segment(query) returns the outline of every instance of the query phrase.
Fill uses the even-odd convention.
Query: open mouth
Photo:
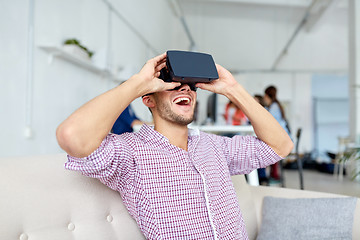
[[[186,97],[178,97],[180,98],[176,98],[174,101],[175,104],[182,105],[182,106],[189,105],[191,102],[190,98]]]

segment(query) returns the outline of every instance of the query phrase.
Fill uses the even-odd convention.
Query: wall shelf
[[[63,60],[67,61],[85,69],[94,73],[107,77],[116,82],[121,82],[124,80],[116,78],[108,69],[102,68],[99,67],[93,64],[90,59],[85,59],[77,56],[66,51],[60,47],[52,46],[39,46],[39,48],[49,53],[50,54],[49,61],[49,65],[52,61],[54,56],[55,57],[60,58]]]

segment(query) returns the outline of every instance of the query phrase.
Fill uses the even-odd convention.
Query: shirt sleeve
[[[103,183],[114,190],[121,191],[126,190],[123,188],[130,186],[133,182],[135,170],[136,169],[132,150],[121,135],[109,134],[102,142],[98,149],[97,149],[87,157],[83,158],[78,158],[68,155],[68,160],[65,164],[65,168],[69,170],[79,171],[86,176],[99,179]]]
[[[254,169],[263,168],[273,164],[282,159],[271,147],[261,140],[254,136],[241,136],[237,135],[231,138],[224,138],[224,143],[225,145],[224,150],[226,151],[225,155],[228,156],[227,159],[230,172],[231,175],[247,174],[254,170]]]

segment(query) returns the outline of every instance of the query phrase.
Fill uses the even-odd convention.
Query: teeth
[[[181,102],[184,101],[185,101],[185,105],[186,104],[190,103],[190,99],[188,98],[182,97],[184,98],[177,98],[174,102],[175,104],[176,102],[176,104]]]

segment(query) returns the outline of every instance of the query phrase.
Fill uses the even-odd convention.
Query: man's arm
[[[63,149],[70,155],[77,157],[83,157],[87,156],[97,149],[103,140],[108,134],[117,118],[128,105],[136,98],[152,92],[162,91],[172,89],[180,85],[180,83],[166,83],[158,78],[160,74],[160,70],[165,66],[166,55],[165,53],[147,61],[139,73],[134,75],[128,80],[122,84],[94,98],[82,106],[73,113],[63,122],[57,128],[56,134],[59,145]]]
[[[293,147],[293,143],[286,132],[268,111],[261,106],[234,78],[231,73],[221,66],[217,64],[217,68],[219,75],[219,79],[206,84],[202,83],[195,84],[196,86],[202,89],[214,92],[225,96],[239,107],[243,111],[250,121],[258,138],[268,144],[279,156],[284,157],[290,153]]]

